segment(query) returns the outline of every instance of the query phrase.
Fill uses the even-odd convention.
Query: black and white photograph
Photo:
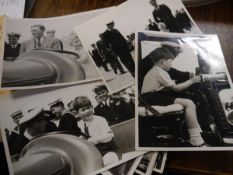
[[[130,0],[123,3],[110,11],[76,27],[75,28],[76,33],[80,38],[92,61],[96,66],[104,81],[108,89],[113,93],[130,86],[134,84],[135,68],[134,55],[135,51],[134,45],[135,35],[134,33],[136,29],[141,30],[163,31],[181,33],[201,33],[199,29],[196,25],[180,0],[175,1],[173,0]]]
[[[138,31],[136,38],[137,57],[136,62],[136,75],[137,79],[136,88],[136,130],[136,149],[140,150],[167,151],[187,151],[210,150],[232,150],[233,143],[232,106],[233,93],[232,88],[232,81],[226,65],[219,41],[217,35],[174,34],[143,31]]]
[[[157,156],[156,159],[154,166],[153,172],[154,172],[158,173],[163,174],[164,169],[166,164],[167,156],[167,152],[160,151]],[[151,174],[153,175],[153,173]]]
[[[117,167],[112,168],[108,170],[98,174],[99,175],[119,175],[117,174],[122,175],[133,175],[135,171],[143,156],[140,156],[136,158],[128,161],[116,166]],[[124,171],[118,171],[122,169],[118,168],[121,167],[119,166],[123,167]],[[110,171],[111,169],[111,173]]]
[[[145,154],[144,154],[134,173],[134,175],[151,175],[153,171],[155,162],[158,155],[158,152],[150,152]]]
[[[17,91],[1,96],[0,105],[0,110],[2,116],[0,120],[2,132],[4,133],[4,145],[10,150],[6,153],[10,160],[15,174],[39,174],[49,174],[49,172],[63,172],[67,174],[74,171],[74,174],[85,175],[102,169],[106,170],[115,166],[122,162],[130,160],[145,153],[140,151],[135,151],[135,139],[134,100],[135,100],[133,86],[114,94],[110,94],[102,82],[97,81],[87,84],[81,84],[64,88],[58,87]],[[122,168],[114,171],[124,172],[124,167],[119,167]]]
[[[73,28],[77,25],[87,21],[111,9],[111,8],[97,10],[59,17],[55,17],[43,19],[23,19],[7,18],[5,23],[4,42],[4,54],[1,62],[2,66],[1,79],[1,87],[9,89],[24,89],[53,86],[86,82],[101,78],[92,62],[89,61],[88,54],[83,47],[82,43],[73,30]]]

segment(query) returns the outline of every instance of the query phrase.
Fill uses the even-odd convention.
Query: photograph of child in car
[[[232,96],[229,92],[233,86],[222,53],[217,36],[213,35],[198,35],[174,34],[164,33],[161,35],[155,32],[144,32],[138,32],[137,39],[137,97],[138,103],[137,118],[138,122],[137,129],[136,143],[140,150],[201,150],[224,149],[231,149],[231,145],[228,141],[232,139],[230,132],[233,128],[228,120],[228,116],[225,114],[224,103],[221,96],[225,92]],[[209,46],[218,46],[216,47],[206,47]]]

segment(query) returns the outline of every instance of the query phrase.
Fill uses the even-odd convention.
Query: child
[[[190,144],[193,146],[204,146],[205,143],[201,136],[201,130],[197,120],[196,107],[192,100],[188,99],[182,94],[178,93],[186,89],[192,85],[192,84],[200,82],[200,77],[196,76],[180,84],[176,84],[171,78],[167,72],[171,68],[173,59],[175,58],[174,54],[167,48],[162,46],[152,51],[149,55],[154,65],[150,71],[146,75],[143,82],[141,93],[141,97],[147,102],[151,105],[159,105],[166,106],[172,104],[179,104],[183,106],[185,110],[185,117],[189,135],[190,137]],[[179,47],[177,45],[173,47]]]
[[[113,133],[107,122],[104,118],[99,116],[93,115],[93,107],[88,97],[84,96],[79,96],[75,98],[74,103],[74,108],[77,112],[79,116],[81,119],[78,123],[78,125],[81,129],[82,132],[86,134],[88,138],[87,141],[95,145],[102,155],[103,157],[104,166],[111,164],[119,160],[119,156],[118,148],[116,144],[113,139]]]

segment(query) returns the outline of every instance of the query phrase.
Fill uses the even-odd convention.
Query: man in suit
[[[8,42],[9,43],[5,42],[4,55],[4,60],[9,61],[14,61],[15,59],[19,54],[20,49],[21,45],[19,42],[18,44],[18,42],[20,38],[20,34],[14,33],[12,32],[7,35],[8,37]]]
[[[180,26],[176,20],[176,19],[172,13],[172,12],[169,7],[164,4],[158,5],[156,0],[150,0],[150,4],[154,7],[154,9],[152,13],[153,14],[154,20],[157,23],[164,23],[167,29],[171,32],[184,33],[183,29]]]
[[[58,126],[58,131],[69,131],[74,132],[78,134],[81,132],[81,131],[77,124],[77,120],[74,115],[74,114],[67,110],[67,111],[65,110],[64,103],[59,99],[49,104],[50,105],[50,109],[52,113],[53,113],[55,117],[54,120],[50,120],[53,122]]]
[[[121,61],[131,74],[133,77],[135,73],[135,66],[133,58],[130,52],[129,48],[127,44],[127,41],[117,29],[114,29],[114,24],[116,24],[112,21],[106,24],[108,29],[104,32],[103,36],[103,39],[106,44],[107,48],[112,50],[120,59]]]
[[[102,32],[99,36],[100,40],[96,42],[97,48],[100,54],[104,60],[105,63],[109,62],[111,66],[114,71],[115,74],[117,74],[119,69],[121,74],[124,74],[125,72],[123,69],[123,68],[116,55],[117,54],[114,54],[112,50],[108,48],[107,48],[106,44],[103,39],[103,35]]]
[[[45,31],[45,27],[42,25],[39,24],[31,26],[31,31],[33,38],[33,39],[28,40],[21,43],[20,54],[21,54],[28,51],[35,49],[46,49],[61,50],[61,46],[59,40],[55,38],[48,37],[44,35]]]
[[[180,10],[176,10],[176,14],[175,14],[177,22],[179,22],[179,23],[182,28],[190,31],[192,27],[192,23],[189,17],[183,8],[179,11]]]
[[[130,104],[126,102],[123,98],[112,98],[108,93],[106,86],[102,85],[95,87],[93,91],[101,100],[98,105],[94,108],[94,112],[96,116],[97,115],[104,117],[108,122],[110,126],[130,119],[134,117],[134,107]]]

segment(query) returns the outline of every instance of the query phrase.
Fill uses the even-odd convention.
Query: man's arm
[[[179,92],[184,90],[191,86],[192,84],[200,82],[201,78],[200,80],[200,76],[196,76],[192,78],[191,79],[179,84],[175,84],[169,87],[171,89],[176,92]]]
[[[170,74],[171,79],[175,80],[177,84],[182,83],[188,80],[193,77],[193,74],[189,72],[186,72],[180,71],[174,68],[171,68],[168,72],[169,76]]]

